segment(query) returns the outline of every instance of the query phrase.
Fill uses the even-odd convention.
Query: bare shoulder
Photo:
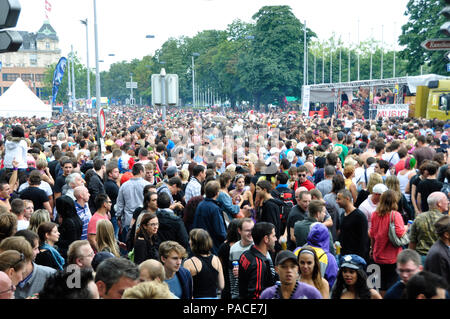
[[[383,299],[381,295],[374,289],[370,289],[371,297],[371,299]]]

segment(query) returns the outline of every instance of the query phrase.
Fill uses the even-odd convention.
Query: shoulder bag
[[[404,246],[408,244],[410,240],[407,231],[400,239],[397,235],[395,229],[395,211],[391,211],[390,216],[389,227],[388,236],[389,234],[389,239],[393,246],[398,247]]]

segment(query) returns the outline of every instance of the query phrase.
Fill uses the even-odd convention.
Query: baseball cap
[[[291,151],[288,152],[286,156],[289,162],[292,162],[295,156],[295,152],[291,150]]]
[[[178,171],[177,167],[175,166],[171,166],[166,169],[166,174],[168,178],[174,177],[175,175]]]
[[[281,250],[276,257],[275,262],[275,264],[276,266],[282,264],[287,260],[291,259],[292,260],[298,265],[297,256],[292,252],[288,250]]]
[[[444,125],[444,129],[446,129],[450,128],[450,123],[448,123]]]
[[[448,136],[446,135],[442,135],[441,138],[442,141],[444,142],[448,141]]]
[[[269,160],[271,161],[266,161],[266,167],[263,168],[262,173],[264,175],[272,175],[277,173],[278,171],[278,167],[276,163],[271,159]]]
[[[377,184],[373,187],[372,192],[373,193],[378,194],[382,194],[386,191],[388,190],[387,186],[381,183],[380,183],[378,184]]]
[[[367,264],[364,259],[359,256],[355,254],[350,254],[342,257],[341,264],[340,268],[348,268],[356,270],[361,269],[365,269],[365,268]]]

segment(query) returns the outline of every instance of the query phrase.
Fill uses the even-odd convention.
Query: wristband
[[[15,167],[14,166],[13,170],[16,171],[19,169]]]

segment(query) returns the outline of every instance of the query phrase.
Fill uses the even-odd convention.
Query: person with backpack
[[[256,192],[259,197],[262,201],[262,206],[261,206],[257,215],[257,222],[265,222],[272,223],[275,227],[275,234],[278,240],[280,239],[281,233],[281,221],[280,217],[281,211],[280,207],[284,204],[281,200],[273,198],[271,194],[272,186],[270,182],[266,180],[262,180],[257,182],[256,187]],[[278,252],[281,250],[281,244],[277,241],[275,245],[275,251]]]
[[[288,218],[290,213],[292,209],[295,205],[295,192],[288,187],[288,183],[289,177],[286,173],[282,172],[277,174],[277,185],[275,189],[271,191],[272,197],[278,199],[282,201],[281,212],[280,216],[281,222],[281,228],[280,232],[285,235],[286,231],[286,227]]]

